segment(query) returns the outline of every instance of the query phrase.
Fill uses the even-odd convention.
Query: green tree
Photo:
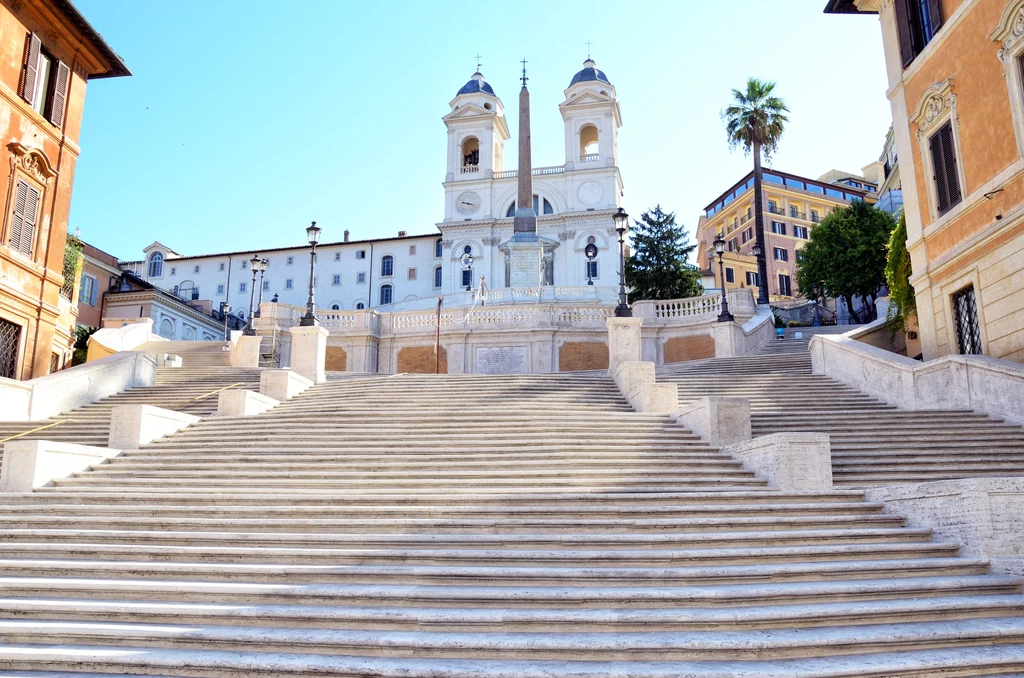
[[[911,259],[906,246],[907,236],[905,213],[901,211],[896,227],[892,232],[889,240],[887,261],[885,271],[886,284],[889,289],[889,308],[888,319],[893,331],[905,331],[908,317],[916,314],[916,298],[914,290],[910,283],[912,272]]]
[[[880,288],[884,285],[888,242],[897,224],[889,213],[876,209],[859,200],[855,200],[847,207],[837,208],[812,229],[807,244],[798,251],[796,277],[800,290],[805,297],[820,299],[827,297],[844,299],[856,323],[862,322],[860,315],[854,311],[853,298],[858,297],[872,305]]]
[[[768,304],[768,277],[765,250],[762,176],[761,169],[762,155],[769,161],[776,150],[789,118],[785,114],[789,111],[782,99],[774,95],[775,83],[749,78],[744,91],[732,89],[733,103],[726,107],[722,114],[731,148],[742,147],[747,155],[754,154],[754,200],[755,238],[762,251],[758,264],[760,287],[758,304]]]
[[[645,211],[635,223],[631,236],[633,251],[625,263],[625,281],[630,290],[629,300],[689,298],[703,294],[699,270],[686,261],[696,248],[697,244],[689,244],[685,228],[675,223],[675,213],[664,213],[658,204],[653,210]]]
[[[76,340],[74,344],[74,348],[72,360],[72,365],[78,365],[86,362],[88,346],[88,340],[99,328],[82,325],[75,328],[75,332]]]

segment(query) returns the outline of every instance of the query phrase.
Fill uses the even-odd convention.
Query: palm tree
[[[761,162],[762,153],[767,161],[776,150],[788,119],[786,114],[789,110],[781,99],[774,95],[775,83],[751,78],[747,82],[745,91],[732,90],[734,100],[722,114],[731,148],[742,147],[747,154],[754,153],[754,203],[756,244],[761,248],[758,260],[759,294],[758,304],[769,304],[764,228]]]

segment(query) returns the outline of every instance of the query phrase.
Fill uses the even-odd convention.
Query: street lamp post
[[[228,330],[228,320],[227,316],[231,309],[230,305],[226,302],[221,302],[220,307],[223,323],[224,340],[226,341],[229,339]]]
[[[598,254],[598,249],[595,243],[588,243],[585,249],[585,255],[588,261],[587,266],[587,274],[588,278],[587,285],[592,287],[594,284],[592,276],[592,263]]]
[[[759,287],[757,303],[759,305],[768,304],[767,293],[767,280],[760,280],[760,272],[762,269],[759,262],[758,265],[758,289]],[[756,260],[760,262],[764,252],[762,246],[758,243],[756,241],[752,247],[752,253]],[[767,270],[766,268],[762,270]]]
[[[246,325],[242,333],[247,336],[255,336],[256,332],[253,326],[253,310],[255,299],[255,295],[256,279],[259,268],[260,257],[254,255],[250,260],[250,267],[252,274],[252,280],[250,294],[249,312],[247,318]]]
[[[468,268],[470,272],[468,283],[466,286],[466,291],[472,291],[472,266],[474,262],[474,258],[470,252],[465,252],[461,258],[461,263],[464,268]]]
[[[723,254],[726,246],[726,242],[720,233],[713,242],[714,251],[717,253],[719,265],[719,273],[721,280],[722,311],[718,317],[718,322],[732,322],[735,318],[729,311],[725,284]]]
[[[314,220],[306,230],[308,241],[311,247],[311,252],[309,281],[307,306],[305,315],[300,320],[300,326],[316,326],[318,323],[315,313],[314,288],[315,272],[315,259],[316,255],[315,250],[319,240],[322,229],[316,226],[316,222]]]
[[[261,318],[260,309],[262,302],[262,294],[264,290],[264,277],[269,263],[267,259],[261,259],[259,266],[260,275],[259,292],[254,315],[257,318]]]
[[[619,236],[620,254],[620,267],[619,276],[620,280],[619,291],[619,302],[615,310],[615,317],[632,317],[632,310],[628,303],[625,287],[624,272],[624,236],[628,227],[628,215],[621,206],[613,216],[615,225],[615,229]]]

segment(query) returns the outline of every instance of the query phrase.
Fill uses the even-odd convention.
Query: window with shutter
[[[52,91],[47,108],[46,118],[56,127],[61,127],[63,123],[64,119],[70,76],[70,70],[68,66],[60,61],[55,62],[56,70],[55,76],[52,80]]]
[[[908,67],[933,38],[943,23],[940,4],[940,0],[895,0],[894,5],[896,23],[902,63],[904,68]]]
[[[40,196],[39,191],[26,182],[19,180],[16,189],[14,210],[12,214],[11,225],[11,233],[8,243],[11,249],[18,251],[28,257],[32,257],[37,212]]]
[[[947,121],[929,140],[929,145],[933,168],[936,193],[936,205],[939,215],[944,214],[962,201],[962,192],[959,181],[955,146],[951,121]]]
[[[41,41],[35,33],[29,33],[26,39],[23,61],[23,66],[20,87],[20,94],[25,101],[31,105],[35,102],[38,69],[41,52]]]

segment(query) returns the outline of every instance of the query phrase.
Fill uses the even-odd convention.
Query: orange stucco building
[[[65,251],[69,211],[87,81],[95,78],[131,75],[124,64],[68,0],[0,0],[0,126],[7,177],[1,198],[4,206],[0,229],[0,377],[26,379],[42,376],[64,365],[70,357],[74,338],[77,285],[74,260],[65,279]]]
[[[859,12],[880,14],[897,151],[901,168],[908,233],[923,352],[926,360],[951,353],[980,353],[1024,363],[1024,76],[1024,0],[831,0],[825,11],[835,13]]]

